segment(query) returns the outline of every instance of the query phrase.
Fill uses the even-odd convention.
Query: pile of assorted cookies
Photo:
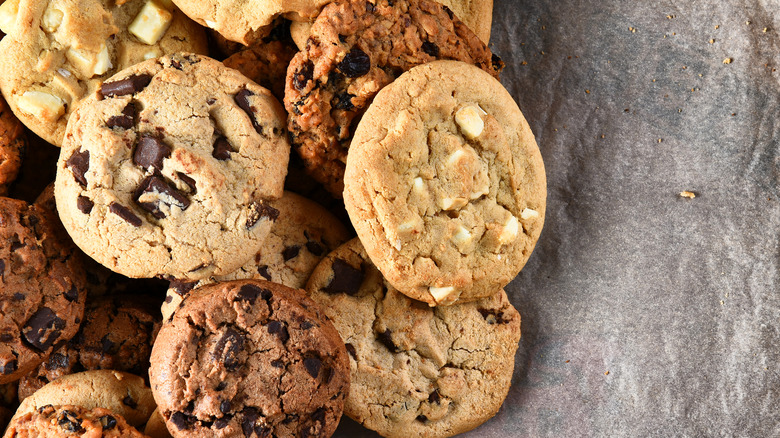
[[[544,223],[546,191],[544,167],[533,134],[513,99],[498,80],[503,63],[488,47],[493,0],[248,0],[6,0],[0,6],[0,178],[0,221],[0,415],[6,436],[307,437],[333,435],[343,413],[382,436],[448,437],[471,429],[494,417],[509,390],[520,333],[520,316],[503,290],[528,260]],[[30,181],[55,171],[56,179],[29,203]],[[57,162],[37,161],[38,152],[58,146]]]

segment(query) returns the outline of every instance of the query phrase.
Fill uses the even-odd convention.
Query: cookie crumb
[[[610,371],[605,371],[604,375],[609,375],[610,373]]]
[[[732,58],[726,58],[723,60],[723,64],[731,64],[733,60]]]
[[[679,196],[684,198],[693,199],[696,197],[696,193],[695,193],[691,191],[682,191],[679,195]]]
[[[710,44],[714,44],[715,43],[715,39],[711,39],[707,42]]]

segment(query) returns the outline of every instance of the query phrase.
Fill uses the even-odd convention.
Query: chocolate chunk
[[[14,300],[18,301],[22,301],[25,299],[25,295],[17,292],[18,293],[14,293],[13,296]]]
[[[169,287],[173,289],[177,294],[183,297],[189,293],[198,283],[197,281],[191,282],[182,281],[178,280],[174,280],[170,282]]]
[[[77,198],[77,207],[82,213],[86,214],[90,214],[95,204],[88,198],[84,196],[79,195]]]
[[[14,339],[14,335],[10,333],[4,333],[0,334],[0,342],[8,343],[13,341]]]
[[[265,218],[274,221],[279,217],[280,211],[260,201],[256,201],[250,205],[246,224],[246,229],[251,229],[263,218]]]
[[[227,383],[223,381],[224,382],[220,382],[215,389],[216,391],[220,391],[224,390],[227,386]]]
[[[300,322],[300,328],[303,330],[307,330],[315,326],[316,325],[312,322],[308,320],[304,320]]]
[[[197,190],[196,181],[192,178],[185,174],[181,172],[177,172],[177,175],[181,181],[185,183],[191,190],[192,194],[196,194]]]
[[[354,105],[352,103],[351,99],[356,96],[345,92],[344,93],[336,94],[331,101],[331,104],[333,108],[341,110],[350,110],[354,109]]]
[[[428,421],[428,418],[424,415],[420,415],[416,417],[416,420],[424,423]]]
[[[229,413],[232,407],[232,406],[231,402],[227,400],[222,400],[224,401],[221,401],[219,409],[224,414]]]
[[[504,319],[503,314],[499,309],[489,309],[479,308],[478,310],[480,314],[481,314],[488,324],[506,324],[511,321]]]
[[[244,89],[236,94],[235,99],[236,102],[239,107],[246,112],[249,117],[256,132],[262,135],[263,131],[262,127],[257,122],[255,116],[255,111],[252,107],[249,101],[249,97],[255,94],[248,89]]]
[[[66,167],[70,168],[77,182],[84,187],[88,184],[85,175],[89,168],[90,153],[88,150],[84,151],[79,150],[71,155],[66,162]]]
[[[24,339],[33,347],[43,352],[50,348],[58,339],[62,331],[65,327],[65,322],[60,318],[48,307],[44,307],[36,312],[25,324],[22,331]]]
[[[153,168],[161,171],[163,167],[163,160],[171,155],[172,149],[157,138],[143,133],[139,138],[133,157],[133,163],[145,169]]]
[[[100,86],[99,94],[102,98],[119,96],[137,93],[145,88],[151,82],[152,76],[147,74],[140,75],[133,75],[125,79],[111,82],[105,82]]]
[[[207,104],[210,105],[212,105],[216,103],[216,99],[214,98],[208,98],[207,100]]]
[[[0,277],[3,277],[4,279],[4,275],[5,267],[6,265],[4,260],[0,260]]]
[[[142,224],[142,220],[138,216],[133,213],[131,209],[120,204],[115,202],[111,202],[109,206],[109,210],[127,222],[135,227],[140,227]]]
[[[171,67],[172,67],[178,70],[182,70],[182,67],[181,62],[172,59],[171,62]]]
[[[311,61],[307,61],[301,69],[297,72],[295,74],[293,78],[293,83],[294,87],[298,90],[303,90],[306,86],[313,78],[314,65]]]
[[[135,107],[134,102],[129,102],[122,111],[121,115],[115,116],[110,117],[106,123],[109,128],[113,128],[118,127],[124,129],[128,129],[134,126]]]
[[[17,361],[16,359],[12,359],[0,364],[0,374],[4,375],[8,375],[11,374],[17,370]]]
[[[225,428],[229,423],[229,421],[231,417],[227,417],[219,418],[215,420],[213,424],[214,424],[215,429],[219,430]]]
[[[241,301],[248,301],[253,305],[258,296],[267,301],[271,299],[272,295],[271,291],[267,289],[262,288],[252,284],[247,284],[241,287],[237,295],[237,299]]]
[[[69,363],[68,358],[66,355],[59,353],[55,353],[50,356],[45,365],[46,370],[50,371],[58,369],[62,369],[68,367]]]
[[[66,299],[71,302],[74,302],[78,300],[79,296],[78,288],[74,285],[69,289],[70,290],[64,292],[63,294]]]
[[[274,334],[278,336],[282,343],[286,343],[289,338],[289,334],[287,329],[283,323],[279,321],[270,321],[267,325],[268,331],[270,334]]]
[[[128,394],[127,396],[123,398],[122,403],[127,406],[133,409],[135,409],[138,405],[136,401]]]
[[[283,361],[279,360],[273,360],[272,362],[271,360],[271,365],[276,368],[282,369],[285,368],[285,365]]]
[[[259,416],[257,409],[250,407],[246,407],[242,411],[243,418],[241,424],[243,432],[246,437],[250,437],[254,431],[256,422]]]
[[[267,280],[272,280],[270,273],[268,271],[269,267],[265,265],[258,267],[258,271],[259,275],[260,275]]]
[[[282,251],[283,258],[285,262],[298,256],[301,248],[298,244],[293,246],[287,247]]]
[[[59,414],[57,422],[59,426],[64,430],[71,432],[79,432],[79,433],[84,431],[81,427],[81,421],[78,417],[76,413],[68,410],[64,410]]]
[[[111,351],[116,345],[114,342],[109,339],[109,334],[105,334],[101,339],[102,352],[105,354],[111,352]]]
[[[166,218],[166,210],[170,211],[171,207],[175,205],[183,211],[189,207],[191,202],[186,196],[167,183],[162,177],[156,176],[149,176],[143,180],[134,195],[134,199],[138,205],[158,219],[162,219]],[[164,210],[161,208],[163,205],[168,207]]]
[[[337,66],[339,71],[349,78],[355,78],[363,76],[369,72],[371,67],[371,61],[369,56],[359,48],[355,47],[351,49],[351,50]]]
[[[341,259],[334,259],[332,265],[333,277],[330,282],[323,290],[329,293],[344,293],[353,296],[358,292],[363,281],[364,273],[360,270],[354,268],[345,261]]]
[[[99,420],[103,430],[111,430],[116,427],[117,423],[116,418],[110,415],[100,416]]]
[[[321,256],[324,252],[324,248],[319,243],[311,241],[310,241],[306,243],[306,247],[310,253],[311,253],[316,256]]]
[[[389,329],[387,329],[383,332],[376,333],[377,338],[390,352],[397,353],[401,350],[397,347],[392,340],[392,331]]]
[[[315,357],[308,357],[303,360],[303,364],[307,371],[311,376],[313,378],[317,378],[319,374],[322,363],[320,359]]]
[[[10,250],[12,252],[14,252],[24,247],[26,245],[18,239],[18,236],[14,236],[9,240],[11,241]]]
[[[440,393],[439,392],[437,387],[429,396],[428,401],[430,403],[435,403],[439,404],[441,399]]]
[[[219,136],[214,143],[213,148],[212,156],[218,160],[224,161],[230,159],[231,152],[235,151],[225,137]]]
[[[427,54],[435,58],[439,58],[439,51],[440,53],[439,47],[435,44],[431,42],[427,41],[426,41],[422,43],[422,50]]]
[[[213,355],[214,361],[222,362],[228,371],[234,371],[240,364],[238,356],[243,348],[245,340],[244,336],[231,327],[227,327],[225,332],[216,344]]]
[[[191,428],[196,419],[195,417],[186,414],[182,412],[175,412],[170,416],[170,421],[180,430],[187,430]]]

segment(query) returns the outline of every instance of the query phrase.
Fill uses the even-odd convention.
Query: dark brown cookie
[[[77,331],[83,315],[86,296],[86,283],[80,259],[74,254],[72,246],[61,240],[52,225],[53,219],[50,213],[38,206],[7,198],[0,199],[0,384],[15,381],[46,359],[52,352],[71,338]]]
[[[175,437],[238,437],[283,437],[330,436],[338,425],[349,386],[349,364],[346,350],[336,330],[317,305],[300,291],[269,282],[253,280],[242,280],[205,286],[196,290],[161,329],[152,352],[150,374],[153,394],[168,428]]]
[[[9,184],[15,180],[19,171],[26,148],[27,144],[26,135],[22,124],[15,116],[6,103],[5,99],[0,96],[0,195],[4,195],[7,193]]]
[[[497,77],[503,64],[478,37],[447,8],[432,0],[338,0],[325,7],[315,22],[305,49],[293,58],[286,78],[285,105],[289,114],[288,127],[293,145],[303,159],[309,172],[336,196],[341,197],[347,152],[355,125],[378,91],[412,67],[435,60],[448,59],[463,61],[477,66]]]
[[[105,437],[140,438],[145,437],[138,430],[128,424],[124,418],[104,408],[89,409],[79,406],[70,405],[60,406],[47,405],[18,417],[10,424],[5,436],[19,438],[48,437],[88,437],[92,438]]]
[[[87,370],[107,369],[111,370],[126,371],[139,376],[147,376],[151,349],[160,326],[161,318],[153,300],[143,297],[126,295],[99,298],[88,303],[80,331],[64,346],[55,352],[36,369],[19,381],[19,396],[22,400],[51,381],[65,375]]]

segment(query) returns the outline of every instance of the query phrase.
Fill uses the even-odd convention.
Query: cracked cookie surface
[[[4,98],[0,95],[0,196],[5,196],[8,191],[8,187],[17,177],[27,145],[27,140],[22,123],[18,120],[9,107]]]
[[[17,380],[42,362],[56,349],[76,334],[83,315],[86,297],[86,283],[80,258],[73,255],[72,246],[54,229],[51,213],[35,205],[7,198],[0,198],[0,298],[0,384]]]
[[[205,286],[194,291],[185,303],[161,329],[151,357],[150,380],[159,410],[174,437],[255,437],[330,436],[338,424],[349,387],[349,376],[347,352],[333,324],[324,317],[320,308],[301,291],[265,281],[242,280]]]
[[[177,9],[166,10],[159,2],[148,0],[6,0],[0,14],[6,35],[0,43],[0,88],[14,112],[26,126],[51,144],[61,145],[68,120],[80,103],[94,94],[103,81],[121,70],[144,60],[182,51],[204,53],[208,50],[204,31]]]
[[[101,408],[88,409],[80,406],[68,405],[46,405],[35,411],[27,413],[15,419],[10,425],[4,436],[18,438],[57,437],[65,438],[76,437],[94,438],[105,437],[141,438],[145,436],[136,429],[128,424],[125,419],[107,409]]]
[[[445,6],[429,0],[338,0],[325,7],[314,23],[305,49],[296,55],[288,68],[285,92],[285,105],[289,114],[288,127],[293,145],[303,160],[309,173],[337,197],[342,196],[344,168],[354,128],[378,91],[412,67],[439,59],[454,59],[476,65],[497,77],[503,64],[478,37]]]
[[[454,61],[438,61],[414,68],[379,93],[356,130],[346,167],[344,201],[351,220],[369,255],[391,284],[410,297],[434,305],[473,300],[494,294],[514,278],[529,258],[543,227],[546,201],[546,180],[542,158],[530,128],[512,97],[498,81],[474,66]]]
[[[172,277],[180,279],[198,279],[232,273],[256,253],[278,213],[267,202],[281,197],[289,154],[283,110],[267,89],[258,86],[239,73],[209,58],[187,54],[178,54],[138,64],[107,80],[95,96],[73,114],[59,160],[55,192],[60,218],[76,244],[88,255],[110,269],[129,277]]]
[[[351,388],[345,404],[345,414],[385,437],[447,437],[475,428],[495,415],[509,391],[520,333],[520,315],[511,304],[503,290],[488,298],[458,305],[433,307],[405,296],[392,287],[371,262],[358,239],[353,239],[326,257],[314,271],[306,289],[310,297],[321,306],[338,330],[350,354]]]

